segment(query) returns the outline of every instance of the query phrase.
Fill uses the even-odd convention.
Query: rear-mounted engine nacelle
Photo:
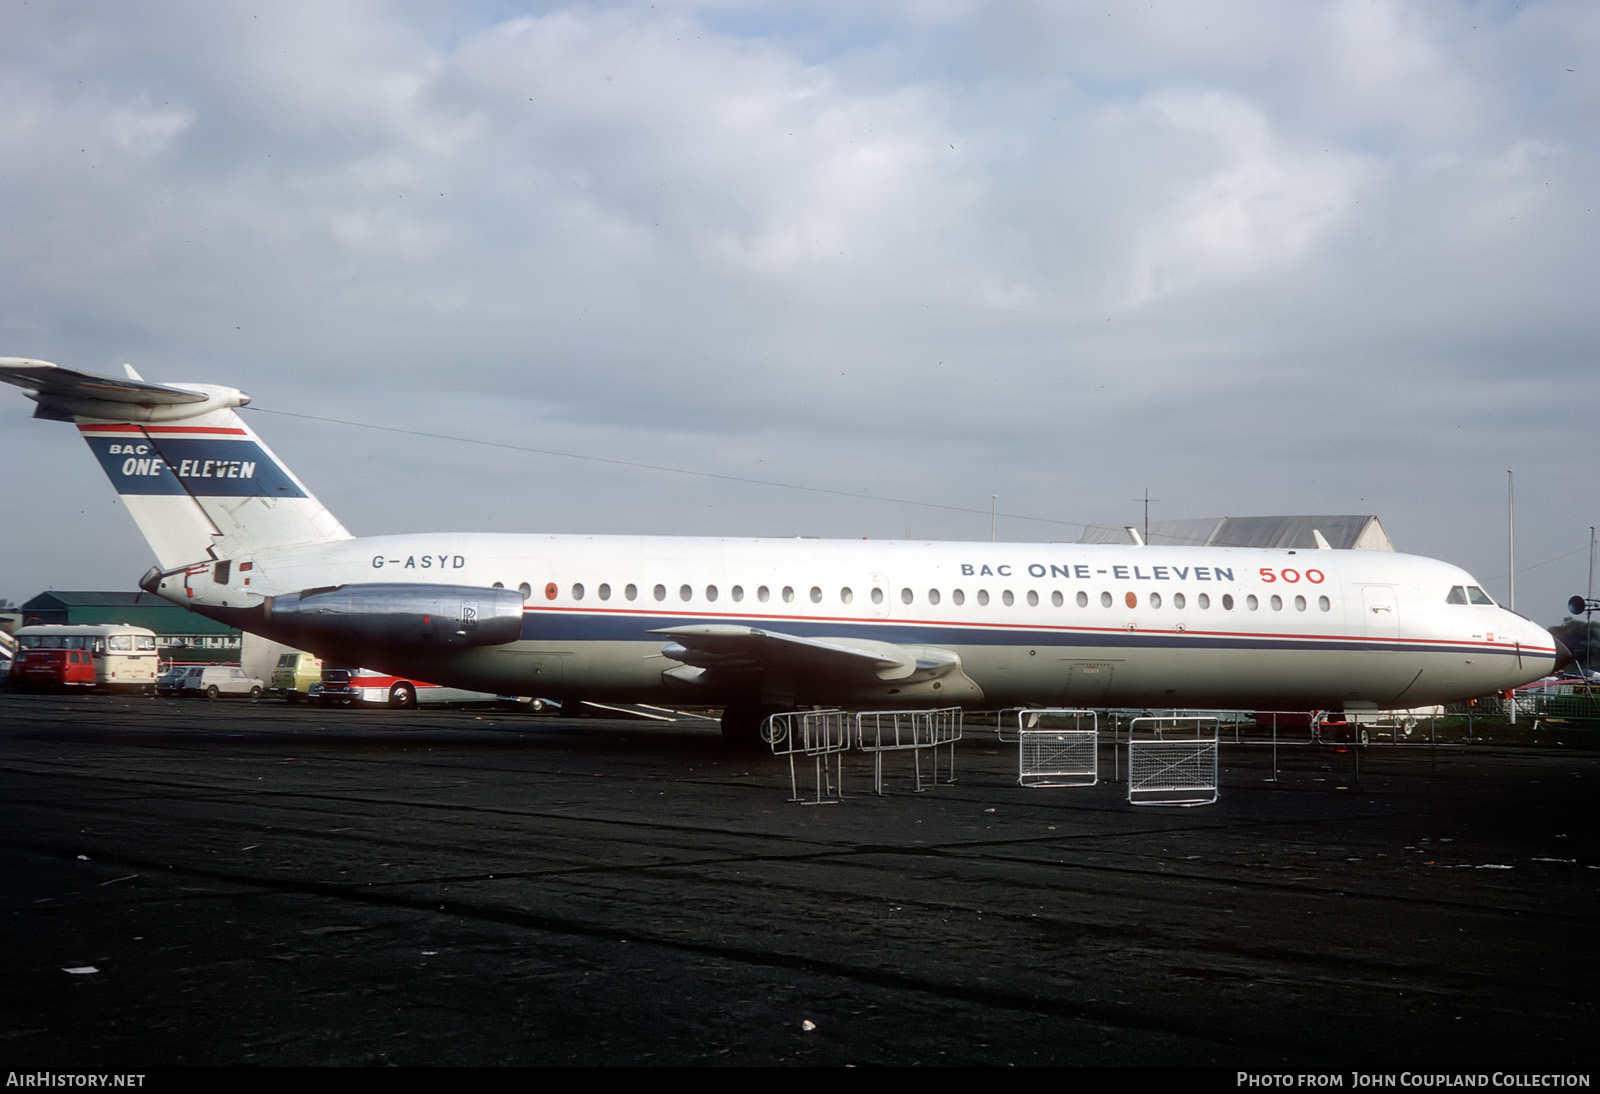
[[[266,598],[265,618],[276,635],[310,646],[323,639],[369,647],[410,648],[461,648],[497,645],[516,641],[521,633],[523,602],[518,592],[501,588],[416,584],[357,584],[310,590]]]

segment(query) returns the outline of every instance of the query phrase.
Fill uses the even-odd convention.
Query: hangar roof
[[[1319,533],[1329,548],[1394,551],[1394,546],[1375,515],[1284,515],[1273,516],[1198,518],[1150,522],[1147,542],[1153,545],[1315,549],[1320,546],[1317,537]],[[1131,539],[1126,525],[1094,524],[1086,527],[1078,543],[1130,543]]]

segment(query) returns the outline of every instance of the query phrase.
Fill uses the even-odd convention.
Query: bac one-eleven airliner
[[[1064,705],[1284,709],[1375,709],[1411,707],[1501,692],[1551,673],[1569,657],[1548,631],[1496,605],[1467,572],[1441,561],[1389,552],[1039,544],[445,533],[354,537],[235,413],[250,399],[230,386],[148,383],[126,365],[127,378],[94,375],[31,359],[0,358],[0,376],[38,403],[35,417],[75,423],[157,557],[140,586],[202,615],[318,655],[418,680],[502,694],[722,706],[724,733],[747,739],[769,711],[805,706],[870,707]]]

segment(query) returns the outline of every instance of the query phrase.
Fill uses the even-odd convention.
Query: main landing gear
[[[764,751],[770,749],[770,743],[764,736],[766,720],[771,711],[756,704],[734,704],[726,708],[721,717],[721,730],[726,744],[743,751]]]

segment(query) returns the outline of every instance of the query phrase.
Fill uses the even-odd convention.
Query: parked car
[[[185,693],[187,681],[191,675],[198,677],[205,667],[201,665],[177,665],[169,668],[158,677],[155,686],[157,696],[180,696]]]
[[[247,675],[239,666],[213,665],[202,667],[199,672],[186,677],[183,683],[183,693],[188,694],[200,694],[211,700],[226,696],[258,698],[265,693],[265,682],[260,678]]]

